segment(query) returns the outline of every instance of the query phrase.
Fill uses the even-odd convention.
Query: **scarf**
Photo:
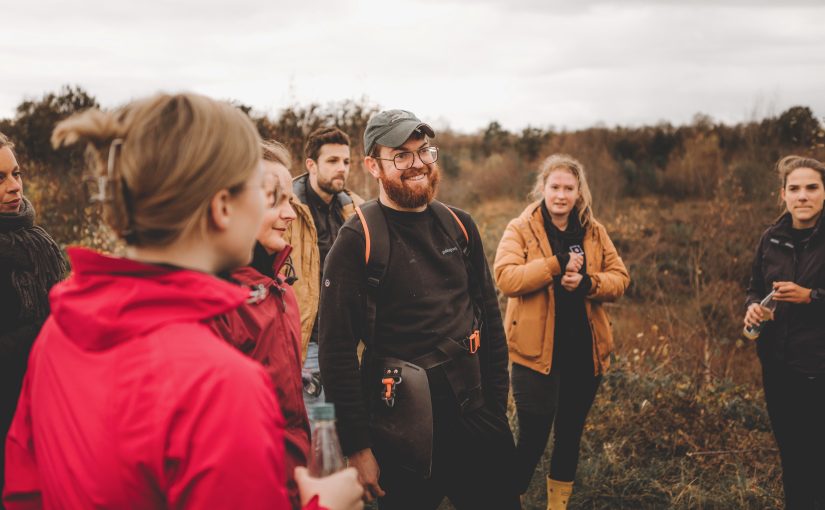
[[[256,241],[253,253],[252,261],[249,265],[260,273],[274,279],[275,275],[274,270],[274,264],[277,254],[269,254],[260,242]]]
[[[566,253],[570,246],[576,244],[581,245],[583,241],[585,230],[582,226],[579,220],[577,208],[573,207],[568,217],[568,223],[567,228],[563,231],[556,227],[543,199],[541,205],[545,229],[547,235],[554,253]]]
[[[48,293],[52,286],[63,279],[69,268],[63,253],[51,236],[42,228],[34,225],[35,211],[31,203],[24,196],[18,213],[0,213],[0,263],[10,269],[11,283],[20,300],[20,319],[24,322],[39,322],[44,320],[49,312]]]

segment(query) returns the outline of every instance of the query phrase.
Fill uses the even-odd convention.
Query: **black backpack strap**
[[[469,253],[469,237],[466,228],[458,217],[449,207],[437,200],[433,200],[429,205],[430,210],[432,211],[440,225],[455,243],[460,250],[466,261],[468,261]]]
[[[437,200],[433,200],[429,206],[443,230],[451,237],[463,256],[468,278],[470,295],[474,310],[474,322],[473,329],[476,336],[483,326],[483,307],[481,306],[483,299],[480,283],[476,281],[476,274],[470,257],[469,242],[469,235],[464,225],[452,209]]]
[[[355,207],[355,209],[364,231],[365,241],[365,257],[367,290],[366,301],[366,340],[372,341],[374,334],[377,310],[375,298],[376,292],[386,274],[390,256],[390,245],[387,221],[377,200],[372,200]]]

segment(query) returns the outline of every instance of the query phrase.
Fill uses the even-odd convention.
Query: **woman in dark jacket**
[[[825,199],[825,165],[814,159],[789,155],[778,162],[777,168],[782,185],[781,197],[786,210],[776,223],[764,232],[757,247],[747,298],[748,309],[744,321],[746,326],[754,326],[765,321],[756,344],[763,370],[763,381],[766,403],[773,430],[780,450],[786,505],[787,509],[812,509],[825,507],[825,494],[821,488],[825,478],[825,358],[825,237],[821,222],[822,212]],[[778,303],[773,315],[758,304],[771,290],[775,291],[774,300]]]
[[[0,439],[4,439],[14,414],[31,346],[49,312],[48,293],[51,287],[63,278],[68,268],[60,248],[45,230],[38,226],[34,226],[35,212],[31,204],[23,195],[22,173],[13,151],[13,143],[0,132],[0,304],[0,401]],[[4,479],[4,441],[0,441],[0,488]]]

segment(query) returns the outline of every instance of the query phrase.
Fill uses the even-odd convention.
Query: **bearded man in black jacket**
[[[509,509],[521,507],[510,474],[514,443],[506,416],[508,388],[507,349],[496,294],[477,227],[468,213],[433,200],[439,181],[438,148],[430,144],[435,130],[408,111],[388,110],[371,117],[364,134],[365,166],[380,184],[379,201],[364,204],[362,213],[346,222],[327,257],[321,292],[319,341],[321,373],[329,401],[335,403],[340,441],[351,465],[357,468],[369,499],[378,498],[380,509],[436,509],[445,496],[459,509]],[[386,249],[389,253],[384,270],[376,274],[366,262]],[[449,231],[459,224],[467,246],[457,243]],[[361,366],[356,353],[359,340],[366,344]],[[370,224],[368,209],[378,221]]]

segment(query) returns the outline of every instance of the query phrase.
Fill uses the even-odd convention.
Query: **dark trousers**
[[[580,444],[586,418],[592,405],[602,376],[594,376],[592,370],[557,370],[547,376],[517,364],[513,364],[511,374],[513,391],[519,423],[519,438],[516,451],[516,484],[520,493],[526,492],[535,469],[545,449],[552,429],[554,437],[550,471],[551,478],[561,481],[573,481],[578,463]]]
[[[387,495],[379,500],[379,509],[384,510],[419,510],[436,509],[446,496],[458,510],[502,509],[520,509],[520,502],[512,481],[512,466],[514,450],[513,438],[505,414],[485,407],[461,417],[454,397],[433,397],[433,453],[431,478],[425,479],[393,464],[393,458],[380,458],[379,449],[375,449],[381,471],[379,483]]]
[[[773,361],[763,361],[763,383],[767,408],[773,430],[780,452],[786,508],[790,510],[802,510],[825,509],[825,375],[811,377],[794,371],[783,364]]]
[[[22,362],[17,364],[6,363],[0,364],[0,495],[5,483],[5,448],[6,438],[15,414],[19,396],[22,386],[26,365],[24,357]],[[0,510],[4,507],[0,497]]]

